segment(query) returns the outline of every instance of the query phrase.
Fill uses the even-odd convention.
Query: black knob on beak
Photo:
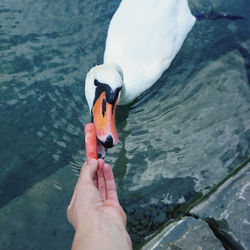
[[[105,143],[104,144],[105,149],[106,148],[110,148],[113,147],[113,139],[111,135],[109,135],[106,139]]]

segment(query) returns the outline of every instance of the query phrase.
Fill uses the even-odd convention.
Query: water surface
[[[232,0],[225,3],[219,0],[214,2],[206,1],[189,1],[193,13],[208,13],[213,10],[219,13],[228,13],[245,17],[234,21],[229,19],[207,20],[197,22],[171,66],[156,84],[130,105],[117,108],[117,127],[120,140],[119,144],[108,152],[106,161],[112,165],[121,202],[128,215],[128,228],[134,244],[138,246],[170,220],[182,215],[187,207],[207,193],[249,158],[250,122],[249,59],[250,39],[249,4],[245,1],[237,2]],[[70,163],[73,171],[77,170],[85,160],[84,151],[84,124],[90,121],[89,113],[84,94],[84,81],[86,73],[92,66],[102,63],[106,34],[109,22],[120,1],[92,1],[62,0],[58,1],[2,0],[0,4],[0,104],[0,207],[8,206],[9,202],[21,195],[35,184],[47,178]],[[38,240],[40,249],[44,249],[42,243]]]

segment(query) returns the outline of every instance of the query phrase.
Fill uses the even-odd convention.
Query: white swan
[[[180,49],[188,33],[195,23],[195,19],[190,11],[187,0],[122,0],[110,23],[108,31],[104,56],[104,64],[96,66],[89,71],[86,77],[85,86],[85,93],[92,117],[97,129],[97,138],[106,149],[118,143],[118,138],[115,126],[115,112],[116,104],[121,105],[128,104],[157,81],[168,67]]]

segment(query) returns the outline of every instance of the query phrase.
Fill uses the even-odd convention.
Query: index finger
[[[85,163],[82,167],[80,172],[80,176],[79,177],[78,182],[86,181],[91,183],[95,181],[96,177],[96,172],[98,164],[97,160],[93,159],[89,160],[91,161]]]

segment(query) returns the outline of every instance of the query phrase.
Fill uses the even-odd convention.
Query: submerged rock
[[[162,212],[159,212],[155,219],[156,224],[161,224],[165,222],[167,218],[166,214]]]
[[[69,165],[68,165],[49,177],[36,184],[24,193],[0,209],[0,223],[1,227],[0,236],[0,250],[25,249],[70,249],[72,242],[74,231],[72,226],[68,222],[66,216],[66,210],[70,200],[77,178]],[[72,178],[71,182],[68,181],[68,177]]]
[[[191,210],[191,213],[200,217],[207,220],[211,227],[217,235],[222,241],[224,245],[227,249],[250,249],[250,239],[249,235],[250,229],[250,162],[244,168],[233,177],[226,182],[213,194],[207,200]]]
[[[186,249],[214,249],[218,250],[220,249],[224,249],[221,243],[214,235],[207,224],[203,221],[199,219],[195,219],[192,217],[187,217],[183,219],[168,226],[159,234],[146,244],[142,249],[145,250],[149,250],[158,249],[156,250],[165,249],[163,250],[172,249],[179,249],[177,250]]]

